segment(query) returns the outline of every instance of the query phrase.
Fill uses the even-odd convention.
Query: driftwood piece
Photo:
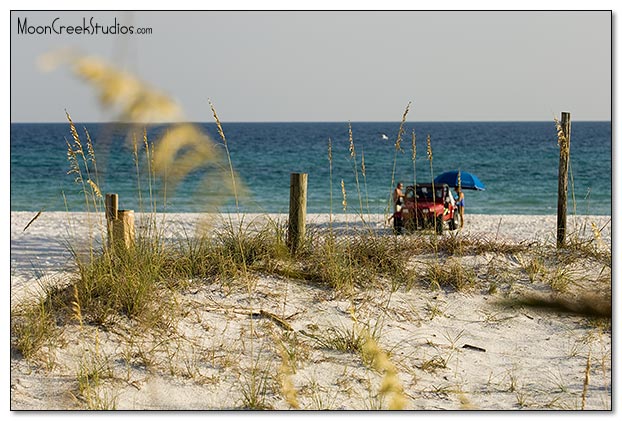
[[[294,331],[290,324],[280,317],[273,313],[264,310],[256,311],[249,309],[226,307],[202,307],[209,311],[218,311],[226,313],[230,313],[229,312],[237,314],[247,315],[254,318],[265,318],[270,320],[278,326],[285,330],[290,331]],[[288,318],[293,317],[289,316]]]
[[[277,325],[285,330],[289,331],[293,331],[294,330],[291,326],[291,325],[281,318],[272,313],[262,310],[260,310],[259,315],[261,317],[267,318],[274,322]]]
[[[479,347],[467,344],[464,344],[461,348],[473,350],[481,352],[486,352],[486,349]]]

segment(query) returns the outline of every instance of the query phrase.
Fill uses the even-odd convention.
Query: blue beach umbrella
[[[445,172],[437,176],[434,180],[434,184],[446,184],[452,187],[457,187],[459,183],[459,177],[461,182],[460,181],[461,188],[465,189],[476,190],[485,190],[485,185],[473,174],[464,171],[454,170]]]

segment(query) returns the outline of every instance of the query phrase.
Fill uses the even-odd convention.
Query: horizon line
[[[322,121],[318,120],[291,120],[287,121],[283,120],[247,121],[239,120],[225,121],[221,120],[221,124],[309,124],[332,123],[385,123],[390,124],[401,123],[400,119],[392,121],[388,120],[384,121],[380,120],[326,120]],[[151,122],[107,121],[86,120],[84,121],[76,120],[74,123],[78,122],[82,124],[125,124],[154,125],[189,124],[216,124],[216,121],[173,121]],[[527,123],[554,122],[554,120],[542,119],[544,120],[429,120],[407,121],[404,123],[504,123]],[[68,122],[63,119],[58,121],[10,121],[10,124],[63,124]],[[571,120],[574,122],[605,122],[612,123],[612,119],[587,119],[583,120]]]

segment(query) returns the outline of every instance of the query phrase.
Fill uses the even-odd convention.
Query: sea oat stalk
[[[379,391],[380,396],[387,397],[390,399],[388,409],[393,410],[403,410],[406,405],[406,400],[401,382],[398,375],[398,371],[385,352],[381,349],[376,341],[369,332],[365,332],[365,341],[363,347],[363,354],[367,360],[371,361],[374,369],[383,374],[382,382]]]
[[[346,213],[347,209],[347,198],[344,180],[342,179],[341,178],[341,182],[342,200],[342,205],[344,214]]]
[[[416,136],[414,128],[412,131],[411,142],[411,158],[413,165],[413,185],[416,186]]]
[[[349,145],[350,157],[353,161],[353,168],[355,177],[355,181],[359,200],[359,215],[364,223],[363,215],[363,211],[362,198],[360,186],[358,176],[358,171],[356,153],[353,137],[352,128],[351,123],[348,123],[349,137]]]
[[[404,131],[404,126],[406,119],[411,103],[409,102],[403,114],[402,119],[400,124],[396,141],[394,145],[395,149],[393,166],[391,178],[391,185],[388,191],[392,191],[393,187],[395,183],[395,176],[397,161],[397,157],[398,151],[404,152],[401,148],[402,135]],[[385,220],[389,213],[392,206],[392,198],[390,193],[389,197],[385,211]]]
[[[361,172],[363,176],[365,195],[366,202],[367,214],[370,215],[369,201],[368,197],[368,193],[366,173],[365,158],[364,152],[362,149],[361,154]]]
[[[330,202],[329,207],[330,205],[329,212],[329,226],[332,232],[333,208],[333,169],[332,144],[332,140],[329,136],[328,141],[328,150],[329,172],[329,190]]]
[[[218,116],[214,106],[209,98],[208,100],[209,104],[213,114],[214,119],[216,123],[218,132],[222,140],[225,149],[230,171],[230,174],[232,181],[233,192],[234,194],[236,206],[236,211],[240,214],[238,194],[237,190],[235,176],[228,146],[227,140],[223,130]]]
[[[434,202],[436,202],[435,187],[433,172],[433,154],[431,142],[431,137],[429,133],[427,136],[427,159],[429,160],[430,166],[430,171],[432,183],[432,195]],[[437,219],[435,214],[434,216],[434,222],[435,232],[437,232]]]

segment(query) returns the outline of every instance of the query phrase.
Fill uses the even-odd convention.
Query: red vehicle
[[[401,233],[404,228],[409,232],[419,229],[430,228],[435,229],[439,234],[443,231],[445,224],[451,230],[456,230],[460,223],[460,216],[455,204],[455,200],[447,184],[434,184],[434,186],[431,184],[418,184],[415,186],[407,186],[405,194],[403,204],[397,207],[397,211],[394,215],[394,226],[398,234]]]

